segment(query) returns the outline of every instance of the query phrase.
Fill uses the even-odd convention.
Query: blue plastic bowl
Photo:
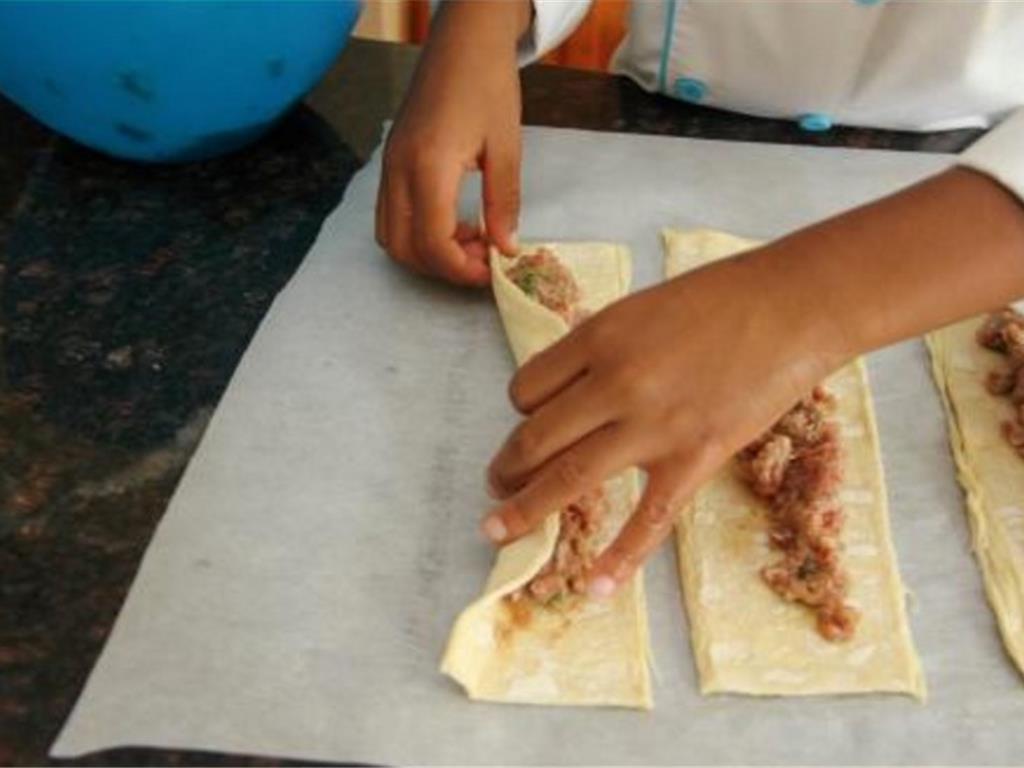
[[[257,138],[317,83],[343,48],[360,11],[360,0],[184,0],[124,1],[0,0],[0,92],[50,127],[86,145],[118,157],[161,162],[202,159],[234,150]]]

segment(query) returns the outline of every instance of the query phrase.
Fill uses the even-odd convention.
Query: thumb
[[[512,255],[517,251],[517,231],[520,205],[520,181],[521,149],[518,125],[508,136],[487,144],[483,161],[483,195],[484,221],[489,239],[503,254]]]

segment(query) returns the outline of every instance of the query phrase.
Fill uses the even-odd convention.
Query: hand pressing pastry
[[[639,499],[638,473],[632,467],[583,489],[562,504],[550,507],[533,531],[515,531],[514,540],[499,550],[497,561],[482,595],[462,612],[453,627],[441,669],[461,683],[472,698],[503,702],[616,706],[650,708],[651,695],[647,664],[649,653],[642,574],[637,573],[611,600],[594,600],[587,596],[588,573],[596,557],[618,533]],[[629,253],[620,246],[597,243],[559,243],[524,249],[514,259],[492,254],[491,269],[495,297],[516,362],[523,363],[561,337],[577,322],[626,294],[630,283]],[[509,529],[502,529],[498,538],[509,536]]]

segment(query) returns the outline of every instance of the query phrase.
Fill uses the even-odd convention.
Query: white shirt
[[[959,156],[960,162],[990,175],[1024,199],[1024,0],[632,0],[628,32],[613,58],[613,70],[630,77],[647,90],[746,114],[794,120],[807,130],[827,130],[833,123],[915,131],[996,127]],[[521,60],[528,61],[556,47],[579,24],[589,8],[589,0],[534,0],[534,29],[520,44]]]

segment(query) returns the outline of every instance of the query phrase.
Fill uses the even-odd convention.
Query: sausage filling
[[[541,603],[548,604],[565,597],[571,593],[582,594],[586,591],[586,575],[596,555],[594,543],[604,517],[604,500],[600,491],[593,491],[561,510],[559,535],[552,557],[521,591]]]
[[[1003,435],[1018,454],[1024,457],[1024,315],[1008,307],[991,314],[977,331],[976,338],[980,345],[1004,356],[1005,364],[989,372],[985,381],[987,390],[993,395],[1007,398],[1014,408],[1013,418],[1002,421],[1001,427]]]
[[[605,501],[600,488],[585,495],[561,510],[559,534],[552,557],[528,583],[509,598],[515,603],[527,596],[540,603],[549,604],[572,593],[583,594],[586,588],[586,574],[596,555],[594,543],[605,515]],[[548,249],[541,248],[537,252],[521,256],[506,274],[527,296],[561,316],[571,327],[581,321],[585,315],[579,306],[580,290],[571,271]]]
[[[505,274],[529,297],[562,317],[571,327],[583,319],[578,307],[580,292],[571,271],[548,249],[540,248],[535,253],[522,255]]]
[[[843,641],[853,636],[859,616],[857,611],[846,603],[847,577],[840,560],[840,536],[845,516],[837,495],[842,478],[839,426],[827,418],[834,407],[834,399],[824,388],[819,386],[784,415],[765,434],[736,455],[741,473],[754,494],[765,501],[768,511],[770,545],[781,553],[781,559],[763,568],[761,575],[766,584],[784,599],[804,604],[815,611],[818,631],[828,641]]]

